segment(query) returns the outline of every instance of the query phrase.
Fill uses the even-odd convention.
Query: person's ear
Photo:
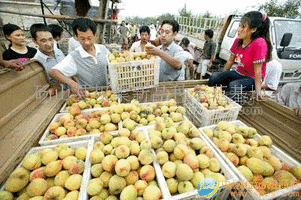
[[[252,28],[251,31],[251,33],[255,33],[257,30],[257,28]]]
[[[77,42],[78,40],[78,38],[76,34],[74,37],[74,38]]]

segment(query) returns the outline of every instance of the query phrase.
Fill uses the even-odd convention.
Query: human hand
[[[16,60],[12,60],[6,61],[8,60],[3,60],[3,63],[5,68],[9,68],[16,69],[18,71],[20,71],[24,69],[24,67],[20,61]]]
[[[77,82],[74,82],[70,85],[69,85],[71,89],[71,92],[74,94],[80,99],[82,98],[82,99],[86,98],[86,94],[84,90]]]
[[[294,109],[294,111],[297,117],[301,118],[301,108],[297,109]]]
[[[149,43],[148,42],[145,46],[145,51],[150,54],[157,55],[159,55],[160,49]]]

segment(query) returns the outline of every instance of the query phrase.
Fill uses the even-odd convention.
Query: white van
[[[273,48],[272,54],[272,58],[276,60],[282,64],[282,74],[280,79],[280,83],[292,82],[301,81],[301,20],[292,19],[276,17],[269,17],[271,22],[270,33],[271,41]],[[237,36],[237,32],[241,18],[242,16],[230,15],[226,20],[217,38],[217,58],[223,65],[229,58],[231,53],[230,49],[234,41]]]

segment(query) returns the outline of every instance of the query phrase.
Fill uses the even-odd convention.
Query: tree
[[[278,0],[270,0],[270,1],[260,5],[259,7],[259,11],[264,11],[269,16],[281,17],[294,18],[298,17],[300,15],[299,11],[298,11],[301,5],[301,0],[297,0],[293,1],[292,0],[288,0],[282,4],[278,3]]]
[[[207,12],[201,17],[206,18],[211,18],[211,13],[210,15],[209,11],[205,11]]]
[[[164,20],[175,20],[175,16],[171,14],[167,13],[161,15],[157,18],[157,22],[158,20],[160,25]]]
[[[187,12],[186,3],[184,3],[184,7],[183,8],[179,10],[179,15],[185,17],[190,17],[192,14],[190,10],[188,11]]]

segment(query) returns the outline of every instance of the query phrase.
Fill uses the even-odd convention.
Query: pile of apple
[[[143,104],[139,104],[139,102],[135,100],[132,100],[130,104],[125,104],[125,110],[123,114],[122,113],[123,126],[133,130],[135,128],[138,126],[142,126],[155,125],[156,123],[156,118],[159,117],[166,119],[166,123],[170,123],[179,122],[183,120],[183,117],[185,113],[185,108],[181,106],[177,106],[177,102],[173,99],[168,100],[170,101],[163,101],[156,103],[152,103],[148,105]],[[132,121],[130,123],[136,125],[132,127],[128,127],[125,123],[128,123],[128,121]]]
[[[154,103],[149,106],[139,104],[138,100],[132,100],[130,104],[115,104],[97,111],[91,111],[91,113],[86,115],[82,114],[78,103],[73,103],[69,109],[69,113],[66,113],[55,122],[51,123],[48,128],[50,133],[47,137],[47,140],[54,140],[60,138],[65,138],[90,134],[100,133],[106,131],[116,131],[118,128],[118,124],[122,119],[123,123],[123,126],[133,131],[137,126],[154,125],[155,123],[155,118],[160,116],[166,118],[168,124],[170,123],[182,121],[186,109],[181,106],[177,106],[175,100],[171,99],[170,101]]]
[[[159,117],[154,129],[149,129],[148,132],[150,139],[152,148],[156,150],[156,157],[157,161],[161,166],[162,172],[166,180],[167,185],[171,194],[173,195],[190,192],[197,189],[198,183],[205,178],[211,178],[221,183],[227,180],[225,176],[221,172],[221,164],[214,156],[213,152],[200,137],[199,132],[192,124],[189,120],[185,120],[179,123],[165,123],[166,119]]]
[[[124,51],[123,53],[117,52],[119,51],[115,51],[111,54],[109,54],[108,58],[111,64],[121,63],[128,62],[136,61],[141,60],[151,60],[155,59],[155,56],[147,53],[148,52],[141,52],[131,53],[128,51]]]
[[[244,126],[240,126],[224,121],[220,121],[214,129],[205,128],[204,132],[237,168],[241,173],[253,186],[258,191],[260,195],[262,195],[281,189],[294,185],[300,182],[301,178],[301,165],[291,167],[272,154],[270,148],[273,144],[272,140],[268,135],[264,135],[257,139],[255,139],[257,132],[255,128]]]
[[[221,109],[230,108],[233,106],[227,102],[226,96],[223,94],[222,89],[221,87],[210,87],[206,85],[198,85],[193,88],[188,89],[189,93],[208,110]]]
[[[10,175],[4,186],[5,191],[0,191],[0,199],[6,199],[11,200],[15,198],[20,199],[60,199],[77,200],[82,181],[87,151],[86,147],[82,146],[77,148],[72,148],[63,144],[59,144],[54,149],[48,148],[33,154],[27,155],[22,161],[22,166],[14,170]]]
[[[131,131],[125,128],[123,128],[118,131],[118,136],[114,137],[109,133],[105,132],[100,136],[99,140],[96,140],[94,147],[90,155],[90,160],[92,165],[91,170],[91,178],[88,183],[87,192],[91,200],[92,199],[118,199],[122,200],[133,199],[138,199],[159,200],[162,195],[161,191],[155,179],[156,175],[155,170],[152,164],[154,159],[154,154],[151,150],[151,145],[146,138],[145,133],[137,130],[133,130]]]
[[[111,105],[115,105],[118,104],[118,96],[110,90],[104,91],[98,91],[90,92],[86,90],[85,93],[86,93],[86,97],[84,100],[80,99],[75,96],[73,96],[69,97],[66,101],[67,106],[66,109],[68,112],[74,103],[78,103],[79,107],[81,110],[93,108],[110,107]]]
[[[51,123],[48,128],[50,133],[47,137],[48,140],[54,140],[60,138],[65,138],[77,136],[83,136],[81,135],[100,133],[106,131],[116,131],[118,128],[118,124],[121,119],[121,114],[123,111],[123,106],[118,104],[98,111],[93,111],[89,114],[87,116],[82,114],[78,103],[74,103],[69,110],[70,113],[66,113],[55,122]]]

